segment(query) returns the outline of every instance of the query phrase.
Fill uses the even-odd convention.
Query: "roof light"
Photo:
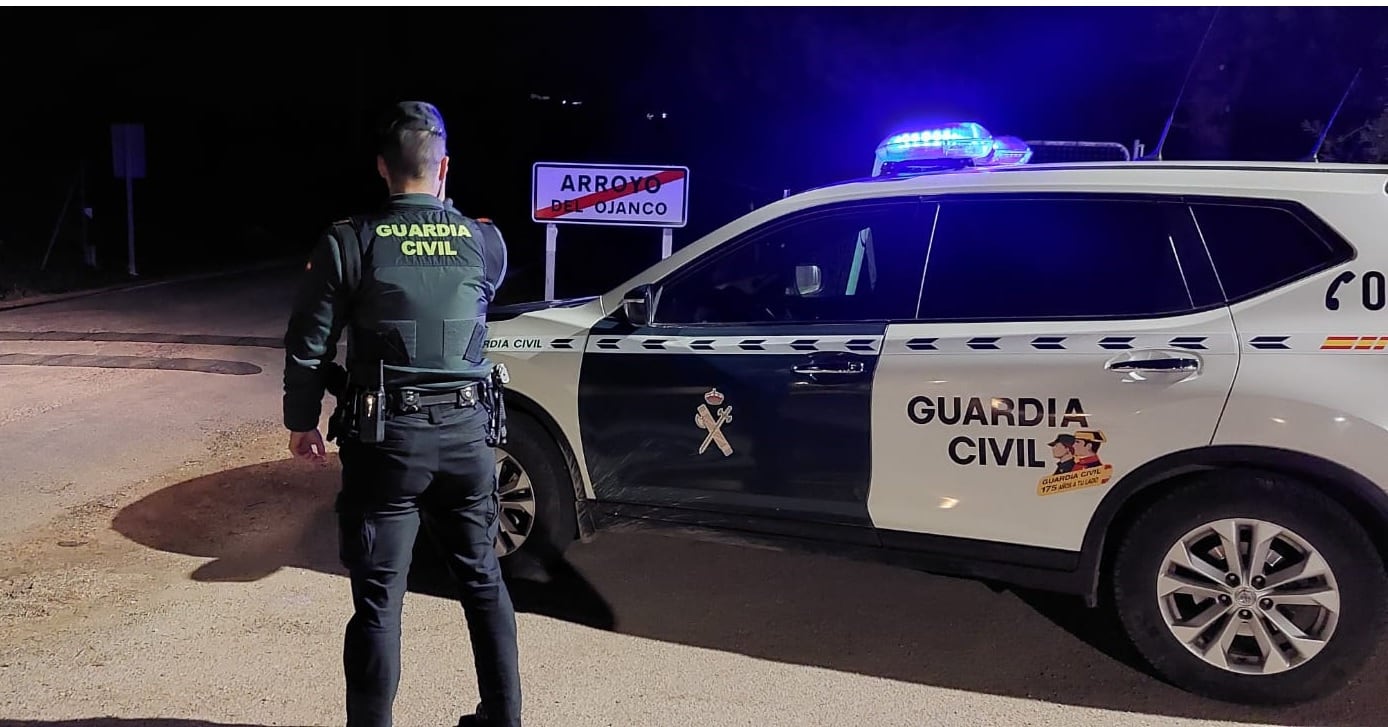
[[[976,122],[962,122],[895,134],[883,140],[876,149],[873,176],[889,176],[959,168],[983,163],[995,153],[995,139],[986,128]]]
[[[1030,161],[1035,151],[1030,145],[1016,136],[994,136],[983,126],[974,122],[961,122],[937,127],[895,134],[883,140],[877,147],[872,176],[897,176],[959,169],[969,167],[992,167],[1022,165]]]
[[[1000,136],[994,138],[992,151],[986,159],[975,162],[980,166],[998,166],[1026,164],[1032,157],[1033,151],[1027,143],[1015,136]]]
[[[987,156],[992,150],[992,136],[983,126],[972,122],[965,122],[935,128],[931,128],[896,134],[886,139],[877,147],[877,159],[884,163],[946,159],[975,159]]]

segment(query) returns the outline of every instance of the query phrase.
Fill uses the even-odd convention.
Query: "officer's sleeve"
[[[499,230],[494,224],[486,223],[479,224],[483,234],[483,253],[488,302],[493,301],[507,273],[508,255],[505,242]]]
[[[313,251],[307,268],[298,289],[284,339],[285,355],[283,410],[283,424],[292,431],[308,431],[317,428],[321,415],[322,400],[326,389],[324,366],[336,358],[337,344],[344,322],[346,295],[343,283],[339,240],[329,231],[321,236]]]

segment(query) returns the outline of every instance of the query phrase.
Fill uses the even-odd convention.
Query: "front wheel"
[[[513,571],[522,562],[542,564],[559,557],[575,538],[577,530],[572,479],[561,452],[547,430],[533,417],[513,409],[508,415],[508,442],[496,446],[497,477],[501,509],[498,536],[494,545],[504,568]]]
[[[1114,604],[1130,638],[1154,670],[1180,688],[1215,699],[1250,704],[1286,704],[1324,697],[1344,685],[1362,666],[1376,646],[1381,633],[1388,582],[1380,555],[1358,522],[1331,498],[1305,485],[1280,476],[1239,471],[1208,474],[1166,496],[1138,518],[1126,534],[1116,555],[1112,580]]]

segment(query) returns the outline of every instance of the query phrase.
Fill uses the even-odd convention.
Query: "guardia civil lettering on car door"
[[[485,341],[483,347],[485,351],[498,350],[510,350],[521,351],[538,350],[546,348],[545,342],[538,338],[533,337],[521,338],[490,338]]]
[[[984,398],[938,397],[916,396],[909,401],[906,409],[908,418],[918,425],[1005,427],[1009,429],[1066,426],[1073,423],[1084,424],[1082,404],[1077,398],[1070,399],[1061,413],[1057,399],[1019,398],[990,398],[986,404]],[[1039,458],[1037,438],[959,435],[949,441],[947,452],[949,459],[958,465],[1014,465],[1020,467],[1045,467],[1045,462]]]

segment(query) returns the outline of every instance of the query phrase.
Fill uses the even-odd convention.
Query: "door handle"
[[[1188,357],[1171,357],[1140,360],[1130,360],[1105,364],[1107,369],[1117,371],[1170,372],[1194,372],[1200,369],[1200,360]]]
[[[827,367],[818,363],[800,364],[793,366],[792,370],[796,373],[810,375],[851,375],[864,373],[865,367],[861,361],[847,361],[832,367]]]

